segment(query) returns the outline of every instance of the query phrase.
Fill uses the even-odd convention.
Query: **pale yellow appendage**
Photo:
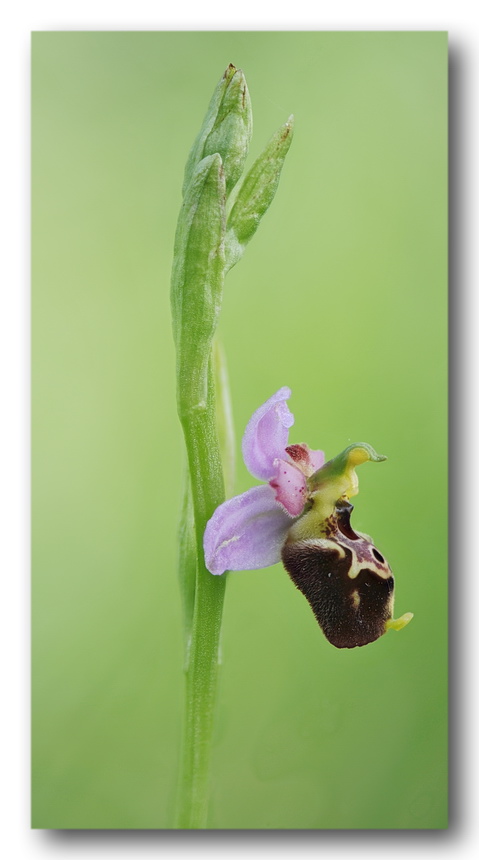
[[[409,612],[402,615],[402,616],[397,619],[391,619],[386,622],[386,630],[393,629],[398,631],[405,627],[409,623],[413,617],[413,613]]]

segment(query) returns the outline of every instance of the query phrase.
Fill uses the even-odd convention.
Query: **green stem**
[[[178,575],[183,609],[185,669],[188,663],[194,610],[197,570],[197,559],[193,504],[189,468],[187,462],[185,462],[184,470],[181,511],[178,532]]]
[[[204,566],[203,537],[205,527],[217,506],[225,500],[222,468],[218,441],[212,375],[211,370],[206,407],[194,409],[181,416],[188,456],[195,521],[197,560],[197,572],[193,621],[189,658],[186,670],[186,709],[181,756],[176,827],[184,829],[198,829],[206,827],[209,792],[210,758],[218,667],[219,644],[226,577],[214,577]]]
[[[213,362],[215,382],[216,408],[216,418],[220,452],[222,463],[226,495],[227,499],[234,495],[235,479],[235,437],[231,396],[229,382],[225,352],[220,340],[215,336],[213,343]]]

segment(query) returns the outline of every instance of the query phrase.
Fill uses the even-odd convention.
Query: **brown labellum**
[[[316,537],[293,538],[289,536],[282,550],[283,563],[295,585],[305,595],[324,634],[331,644],[338,648],[351,648],[365,645],[377,639],[387,631],[386,623],[392,618],[394,595],[394,578],[387,562],[368,536],[354,532],[350,524],[350,516],[354,506],[345,501],[340,501],[331,516],[322,524],[321,533]]]

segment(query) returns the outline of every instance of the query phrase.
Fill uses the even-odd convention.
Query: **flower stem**
[[[219,339],[215,336],[212,353],[215,382],[216,406],[216,416],[220,453],[222,462],[225,488],[227,498],[233,496],[235,484],[235,436],[232,405],[225,351]]]
[[[209,791],[210,757],[218,667],[218,652],[226,578],[213,576],[204,566],[203,535],[206,524],[216,508],[224,499],[223,474],[218,439],[212,373],[210,368],[206,407],[194,409],[181,417],[188,456],[195,521],[197,568],[194,611],[188,662],[186,668],[186,707],[179,779],[176,827],[183,829],[198,829],[206,827]]]
[[[237,262],[274,196],[285,155],[289,147],[292,128],[290,121],[270,143],[246,178],[246,184],[230,214],[227,243],[226,200],[242,175],[252,131],[251,104],[243,72],[229,65],[215,90],[202,126],[190,152],[186,166],[182,205],[176,231],[171,286],[172,319],[177,361],[177,404],[186,444],[190,482],[186,476],[180,525],[179,579],[184,611],[186,658],[186,708],[178,790],[177,828],[197,829],[206,827],[209,786],[210,754],[218,670],[218,653],[226,576],[213,576],[204,565],[203,540],[206,524],[225,497],[222,458],[228,494],[232,492],[234,477],[234,448],[230,401],[223,353],[217,345],[212,357],[212,346],[221,307],[225,271]],[[215,403],[215,384],[218,396],[218,416]]]
[[[193,504],[189,468],[185,461],[182,494],[182,501],[178,533],[178,576],[183,609],[185,668],[187,667],[193,620],[196,585],[197,565],[196,538],[195,533]]]

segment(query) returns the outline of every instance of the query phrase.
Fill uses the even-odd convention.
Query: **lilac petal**
[[[274,477],[276,470],[274,466],[275,459],[283,457],[288,439],[288,431],[294,422],[294,418],[285,401],[291,396],[291,390],[284,386],[255,411],[247,426],[243,437],[242,446],[243,458],[248,469],[253,476],[262,480],[268,480]]]
[[[289,513],[293,517],[299,516],[303,509],[307,495],[307,491],[306,478],[300,469],[295,465],[281,459],[276,461],[277,475],[270,481],[270,485],[275,492],[275,498]]]
[[[252,488],[241,495],[228,500],[218,507],[206,527],[204,537],[204,547],[206,567],[212,574],[221,574],[228,570],[250,570],[266,567],[280,561],[280,551],[292,522],[291,517],[276,503],[273,490],[268,484]]]

